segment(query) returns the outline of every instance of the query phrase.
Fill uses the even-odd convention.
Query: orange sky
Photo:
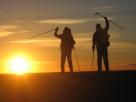
[[[31,68],[31,72],[49,72],[60,71],[60,48],[59,50],[60,41],[53,36],[53,32],[41,37],[34,39],[27,39],[36,34],[44,32],[54,28],[58,26],[61,27],[59,33],[62,33],[63,27],[67,26],[71,28],[76,42],[75,48],[76,48],[81,70],[86,71],[91,70],[91,62],[92,58],[91,45],[91,40],[94,30],[95,32],[95,27],[96,23],[101,23],[104,27],[104,20],[99,17],[93,16],[96,11],[102,12],[105,15],[110,19],[117,22],[125,28],[123,31],[119,29],[113,25],[110,26],[110,30],[109,32],[111,35],[110,42],[111,40],[111,45],[109,49],[109,53],[111,70],[136,70],[136,47],[135,45],[136,31],[135,27],[136,25],[133,20],[136,16],[134,12],[136,11],[135,6],[133,2],[128,5],[128,0],[125,2],[122,0],[114,1],[116,0],[110,0],[101,1],[97,0],[93,1],[85,0],[78,0],[72,1],[74,0],[65,1],[67,0],[56,0],[52,1],[34,0],[33,1],[29,0],[0,0],[0,15],[1,13],[0,22],[0,41],[1,45],[0,52],[0,63],[1,70],[0,68],[1,73],[7,73],[4,63],[13,56],[18,54],[27,56],[31,60],[33,61],[33,65]],[[78,71],[77,64],[75,60],[74,52],[73,54],[74,71]],[[94,70],[96,70],[96,52],[95,55],[95,66]]]

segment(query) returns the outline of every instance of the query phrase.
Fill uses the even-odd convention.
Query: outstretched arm
[[[107,17],[104,17],[106,23],[105,30],[109,30],[109,21]]]
[[[54,36],[58,38],[62,37],[60,36],[62,35],[58,35],[58,32],[59,28],[58,26],[55,30]]]

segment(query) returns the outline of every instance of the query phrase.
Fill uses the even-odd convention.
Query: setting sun
[[[21,56],[17,56],[17,57],[10,59],[8,63],[9,66],[8,66],[11,73],[14,73],[18,75],[22,75],[29,72],[31,65],[31,64],[27,59],[27,58]]]

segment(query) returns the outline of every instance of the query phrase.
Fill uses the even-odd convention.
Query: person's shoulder
[[[102,31],[103,33],[108,32],[108,29],[104,28]]]
[[[65,35],[63,34],[59,34],[60,37],[63,37]]]
[[[93,34],[94,35],[96,35],[97,34],[96,30]]]
[[[103,32],[107,31],[107,29],[105,28],[103,28],[102,31]]]
[[[99,35],[97,31],[95,32],[94,32],[93,36],[95,36]]]

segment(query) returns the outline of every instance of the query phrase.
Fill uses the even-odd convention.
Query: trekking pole
[[[32,39],[40,36],[44,34],[46,34],[55,30],[56,29],[51,29],[53,30],[50,30],[46,32],[44,32],[40,34],[35,35],[27,39]]]
[[[111,23],[122,30],[125,29],[123,27],[111,20],[108,21]],[[97,16],[105,17],[105,16],[98,12],[97,13],[96,11],[95,16],[99,15]]]
[[[94,52],[93,50],[92,62],[92,70],[93,72],[94,62]]]
[[[77,52],[76,54],[76,49],[74,47],[75,58],[76,56],[76,60],[78,67],[80,73],[80,66],[78,61]]]

